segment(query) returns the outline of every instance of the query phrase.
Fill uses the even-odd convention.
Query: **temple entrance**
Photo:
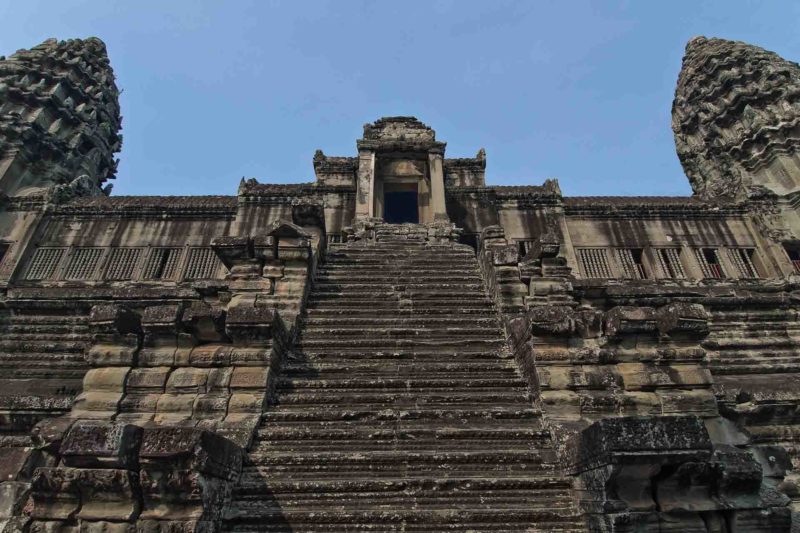
[[[416,183],[396,183],[392,184],[386,183],[384,193],[384,221],[388,223],[419,223],[418,191]]]

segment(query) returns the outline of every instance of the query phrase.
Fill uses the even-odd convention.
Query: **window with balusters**
[[[581,275],[585,278],[601,278],[644,279],[652,278],[661,279],[687,279],[687,273],[682,248],[675,246],[670,247],[636,248],[575,248]],[[759,279],[763,274],[763,264],[759,261],[756,247],[697,247],[690,250],[700,269],[703,279]],[[797,248],[785,244],[785,248],[796,272],[800,274],[800,244]]]
[[[170,280],[176,277],[177,272],[183,250],[181,248],[163,247],[160,247],[151,249],[145,264],[142,277],[147,280]]]
[[[663,278],[676,279],[682,279],[686,278],[685,272],[681,258],[681,249],[676,247],[668,247],[664,248],[655,248],[653,252],[662,274]]]
[[[616,250],[616,254],[617,260],[622,271],[626,279],[647,279],[647,276],[643,261],[643,249],[639,248],[622,248]]]
[[[31,259],[25,274],[24,279],[29,280],[47,280],[53,278],[59,265],[66,253],[67,248],[51,247],[41,247],[36,250]]]
[[[222,263],[211,247],[156,247],[152,248],[134,247],[40,247],[34,251],[22,276],[23,280],[34,281],[61,280],[70,281],[89,281],[98,280],[119,281],[132,280],[155,281],[168,281],[214,279],[221,275]]]
[[[578,259],[583,276],[587,278],[612,278],[613,276],[610,266],[606,248],[578,248],[577,253]]]
[[[103,256],[105,249],[97,247],[79,247],[71,250],[62,274],[62,278],[66,280],[87,280],[96,279],[98,267]]]
[[[722,279],[727,277],[720,261],[720,256],[718,248],[696,248],[694,252],[704,278],[711,279]]]
[[[207,279],[214,278],[221,264],[217,256],[211,248],[193,248],[189,250],[188,261],[184,278],[188,280],[197,279]]]
[[[738,276],[736,277],[747,279],[754,279],[759,277],[758,272],[754,263],[755,252],[755,248],[728,248],[726,251],[730,262],[737,271]]]
[[[111,280],[129,280],[133,279],[135,273],[135,269],[138,263],[141,252],[141,248],[112,248],[109,254],[105,269],[104,279]]]

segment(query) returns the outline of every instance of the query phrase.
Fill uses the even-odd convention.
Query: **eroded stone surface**
[[[386,117],[365,125],[355,156],[313,155],[314,183],[276,185],[243,178],[234,196],[118,197],[108,195],[120,146],[118,90],[101,40],[45,41],[0,61],[0,532],[376,531],[600,531],[787,531],[798,528],[800,424],[800,225],[796,210],[800,168],[795,151],[798,66],[758,47],[724,40],[697,38],[689,42],[672,109],[676,146],[695,197],[564,197],[555,179],[533,186],[486,186],[487,154],[449,159],[434,130],[413,117]],[[389,212],[409,223],[386,224]]]

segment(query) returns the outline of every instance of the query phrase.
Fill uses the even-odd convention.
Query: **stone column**
[[[374,216],[374,190],[375,168],[375,152],[372,150],[359,150],[359,157],[357,175],[356,212],[355,210],[356,218],[366,218]]]
[[[443,169],[443,155],[438,153],[428,153],[429,170],[431,181],[431,205],[434,221],[444,220],[448,222],[449,218],[446,211]]]

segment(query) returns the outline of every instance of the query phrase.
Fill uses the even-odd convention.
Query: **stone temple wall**
[[[330,260],[346,273],[360,265],[378,279],[390,274],[369,269],[376,263],[395,273],[406,252],[420,254],[419,272],[432,276],[426,289],[396,288],[401,308],[420,296],[454,315],[461,311],[452,298],[460,282],[478,310],[484,294],[505,335],[504,353],[511,353],[541,425],[533,452],[553,455],[553,483],[568,487],[563,517],[538,514],[537,488],[524,497],[497,481],[483,500],[518,521],[494,531],[552,530],[535,520],[593,531],[785,531],[799,527],[800,407],[800,231],[795,109],[800,88],[798,66],[758,47],[726,40],[697,38],[689,42],[672,109],[677,152],[695,193],[692,197],[563,197],[557,181],[514,187],[486,185],[487,154],[449,159],[434,131],[412,117],[388,117],[366,126],[357,157],[313,156],[314,182],[278,186],[245,179],[231,196],[127,197],[109,194],[121,142],[118,91],[103,42],[92,39],[48,42],[0,60],[0,531],[376,531],[435,531],[429,516],[460,512],[435,464],[431,480],[440,497],[419,500],[417,511],[384,509],[382,515],[347,524],[348,496],[333,498],[341,513],[314,512],[326,492],[361,486],[349,478],[332,489],[319,478],[303,512],[275,518],[279,494],[249,488],[248,472],[261,463],[277,387],[288,387],[285,367],[297,366],[310,292],[323,301],[333,289],[357,302],[366,288],[316,272]],[[439,178],[447,217],[424,225],[391,227],[358,214],[374,176],[374,154],[381,154],[399,168],[406,159],[426,166],[424,192],[437,195]],[[467,352],[482,343],[443,319],[413,326],[439,343],[459,342]],[[343,310],[337,322],[323,314],[310,337],[319,344],[319,328],[353,337]],[[376,501],[409,480],[367,485]],[[507,459],[480,449],[486,477]],[[488,522],[452,520],[452,531],[483,531]],[[351,396],[297,393],[308,401],[333,404]],[[453,260],[453,283],[443,278],[437,251]],[[332,339],[331,346],[364,347],[375,339]],[[257,509],[273,517],[237,530]],[[453,432],[436,436],[442,446],[453,442]],[[470,282],[474,262],[484,286]],[[401,333],[384,328],[375,335],[387,338]],[[377,458],[360,472],[385,467]],[[396,517],[406,530],[388,527]]]

